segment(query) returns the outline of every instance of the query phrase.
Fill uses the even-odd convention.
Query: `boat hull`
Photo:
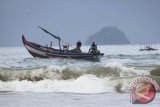
[[[23,34],[22,37],[22,41],[24,45],[28,51],[33,57],[48,58],[57,58],[55,57],[66,58],[80,59],[93,60],[98,60],[105,54],[101,53],[94,53],[96,54],[90,53],[82,53],[76,52],[73,50],[69,50],[67,51],[56,49],[49,47],[44,46],[31,42],[27,41],[24,36]]]

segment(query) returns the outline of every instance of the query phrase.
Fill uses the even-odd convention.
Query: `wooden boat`
[[[98,52],[100,53],[81,53],[73,49],[74,50],[62,50],[61,48],[59,49],[55,49],[51,47],[44,46],[31,42],[27,41],[24,36],[23,34],[22,36],[22,41],[24,45],[28,51],[33,57],[48,58],[53,58],[57,57],[66,58],[84,59],[89,60],[98,60],[105,54]]]

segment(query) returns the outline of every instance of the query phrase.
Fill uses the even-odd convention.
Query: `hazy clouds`
[[[25,34],[27,39],[40,43],[45,44],[54,39],[50,36],[36,27],[41,26],[45,28],[56,35],[60,36],[68,42],[74,43],[78,40],[84,41],[88,36],[93,34],[105,26],[116,26],[124,32],[128,38],[132,43],[147,42],[160,42],[160,0],[0,0],[0,46],[13,46],[22,45],[21,40],[21,35]]]

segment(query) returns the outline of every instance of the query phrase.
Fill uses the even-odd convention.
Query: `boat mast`
[[[61,46],[60,41],[58,38],[59,42],[59,48],[61,51]]]

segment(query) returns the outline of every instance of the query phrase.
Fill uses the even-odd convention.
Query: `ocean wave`
[[[97,77],[94,75],[84,75],[77,78],[78,79],[60,80],[52,80],[48,79],[37,81],[30,81],[26,80],[18,81],[18,80],[3,82],[5,81],[0,81],[0,92],[8,91],[15,92],[41,92],[45,93],[52,92],[56,92],[77,93],[91,94],[94,93],[104,93],[108,92],[115,93],[128,93],[130,88],[129,86],[130,86],[129,84],[134,81],[137,77],[137,76],[120,77],[108,78],[110,77],[101,78]],[[157,77],[153,77],[151,78],[155,79],[158,84],[160,84],[160,80],[159,76]]]
[[[126,67],[125,66],[115,63],[111,63],[113,64],[108,64],[101,66],[97,66],[86,68],[79,67],[55,66],[51,66],[47,67],[47,66],[36,68],[22,68],[18,69],[0,68],[0,93],[1,91],[26,92],[58,92],[77,93],[102,93],[109,92],[122,93],[129,92],[129,85],[137,76],[148,75],[149,75],[149,72],[140,70],[140,71],[135,70],[137,69]],[[159,83],[160,81],[159,77],[155,76],[151,76]]]
[[[142,70],[135,69],[131,67],[126,67],[122,65],[115,64],[111,63],[113,64],[109,64],[101,66],[85,67],[80,67],[58,66],[51,66],[47,67],[47,66],[35,68],[19,68],[15,69],[11,68],[0,68],[0,80],[3,81],[9,81],[18,80],[22,81],[23,80],[34,81],[38,81],[46,79],[55,80],[62,80],[75,79],[81,76],[89,74],[96,75],[94,76],[102,78],[107,77],[117,77],[130,76],[145,75],[149,75],[150,73],[146,71]]]
[[[30,81],[26,80],[20,81],[16,80],[12,81],[8,81],[6,82],[0,81],[0,91],[8,91],[29,92],[59,92],[76,93],[97,93],[114,92],[128,92],[129,87],[128,87],[130,82],[133,78],[134,77],[128,78],[119,78],[115,79],[105,78],[99,78],[94,75],[84,75],[77,78],[78,79],[62,80],[49,80],[49,79],[38,81]]]

